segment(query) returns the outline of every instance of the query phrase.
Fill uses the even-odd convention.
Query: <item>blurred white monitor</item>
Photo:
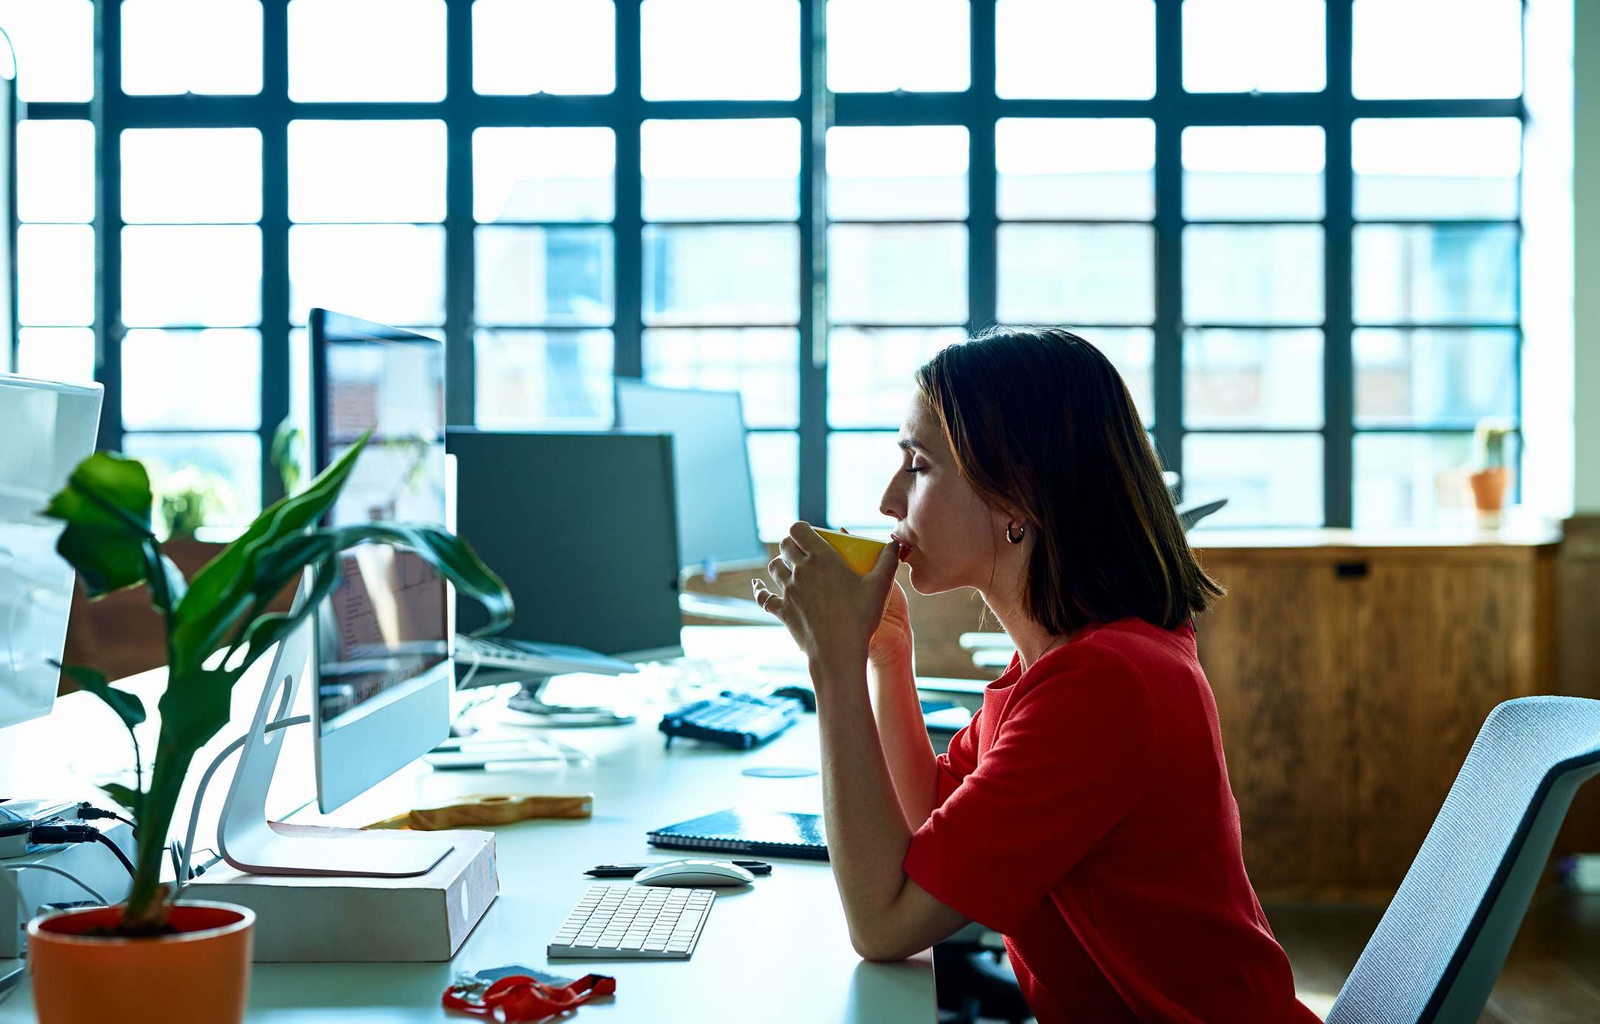
[[[0,728],[50,713],[55,698],[76,572],[54,550],[65,524],[39,514],[66,483],[76,465],[94,451],[103,394],[100,384],[73,385],[0,374]]]
[[[630,379],[617,380],[617,428],[628,431],[670,434],[673,438],[679,553],[683,568],[713,574],[718,570],[766,564],[769,557],[759,532],[740,394],[736,392],[665,388]]]

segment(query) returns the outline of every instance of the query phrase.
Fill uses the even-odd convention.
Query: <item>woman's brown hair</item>
[[[1018,514],[1035,541],[1024,584],[1030,615],[1053,634],[1068,634],[1087,624],[1136,617],[1166,629],[1176,628],[1225,592],[1199,565],[1187,541],[1137,409],[1119,373],[1095,346],[1063,328],[997,328],[941,351],[915,374],[919,393],[940,424],[959,471],[989,505]]]

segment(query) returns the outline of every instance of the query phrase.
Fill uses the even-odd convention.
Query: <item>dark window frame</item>
[[[451,423],[472,423],[474,410],[472,132],[476,127],[586,125],[612,127],[616,137],[614,234],[615,374],[634,377],[642,373],[642,220],[639,180],[639,125],[651,118],[793,117],[801,121],[800,206],[799,509],[800,518],[823,523],[827,506],[827,381],[825,131],[833,125],[952,124],[968,128],[968,330],[996,322],[996,183],[993,168],[995,122],[1002,117],[1144,117],[1156,123],[1154,438],[1168,468],[1182,472],[1184,435],[1214,432],[1271,436],[1273,429],[1188,428],[1183,424],[1181,134],[1190,125],[1318,124],[1325,132],[1324,218],[1324,241],[1324,426],[1316,432],[1323,438],[1324,526],[1351,526],[1354,479],[1353,453],[1357,434],[1470,434],[1469,430],[1418,425],[1361,429],[1355,422],[1351,256],[1354,223],[1351,123],[1359,117],[1514,117],[1527,124],[1524,99],[1358,100],[1351,94],[1352,0],[1326,0],[1326,86],[1319,94],[1189,94],[1182,87],[1182,0],[1155,0],[1156,92],[1147,100],[1000,99],[995,93],[995,0],[971,0],[971,86],[961,93],[832,94],[826,91],[825,0],[801,0],[799,97],[783,101],[645,101],[640,94],[640,14],[638,0],[616,0],[616,88],[610,96],[479,96],[472,91],[471,0],[447,0],[447,96],[442,101],[298,103],[288,100],[287,0],[263,0],[263,92],[253,96],[125,96],[121,90],[121,13],[119,0],[95,0],[95,97],[88,103],[29,103],[26,117],[88,119],[96,128],[96,377],[107,389],[99,443],[116,450],[122,446],[120,133],[132,127],[256,127],[263,139],[262,269],[261,478],[264,503],[282,495],[269,455],[272,433],[290,411],[287,125],[297,118],[442,119],[447,129],[445,331],[450,379],[447,406]],[[1514,321],[1506,326],[1516,334],[1515,426],[1521,432],[1522,338],[1519,272]]]

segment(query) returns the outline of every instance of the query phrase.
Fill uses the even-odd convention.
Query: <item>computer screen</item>
[[[319,471],[332,463],[366,432],[370,439],[329,517],[331,526],[380,520],[445,524],[444,402],[445,368],[443,345],[434,339],[321,310],[311,311],[315,462]],[[320,785],[329,768],[328,738],[441,683],[446,707],[450,680],[448,594],[446,582],[416,555],[387,545],[365,544],[342,553],[340,581],[326,602],[314,612]],[[429,748],[409,750],[393,770]],[[447,710],[436,726],[447,728]]]
[[[50,713],[58,687],[59,671],[55,666],[62,656],[75,580],[75,572],[54,549],[65,524],[39,515],[68,479],[76,465],[94,451],[102,399],[101,385],[68,385],[0,374],[0,529],[0,728]]]
[[[617,381],[617,426],[623,430],[667,433],[673,436],[680,555],[685,568],[692,570],[749,564],[764,564],[769,557],[759,534],[753,486],[739,392],[674,389],[623,379]]]
[[[447,446],[456,459],[456,531],[503,578],[516,600],[516,618],[503,636],[527,641],[568,644],[638,661],[681,655],[681,615],[678,602],[678,566],[671,438],[660,434],[580,433],[504,433],[451,428]],[[467,632],[485,623],[484,612],[469,600],[457,605],[458,629]]]

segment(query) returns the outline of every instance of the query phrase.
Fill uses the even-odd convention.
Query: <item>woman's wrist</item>
[[[912,638],[908,632],[903,638],[885,642],[880,638],[869,648],[868,663],[875,669],[891,669],[910,665],[913,658],[913,645]]]
[[[856,678],[865,680],[870,659],[866,653],[855,650],[836,649],[831,651],[814,655],[809,659],[809,673],[812,678],[814,689],[819,690],[835,686],[843,679]]]

